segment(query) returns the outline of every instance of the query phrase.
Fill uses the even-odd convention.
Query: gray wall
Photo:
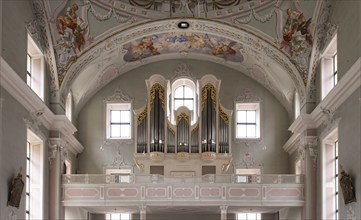
[[[20,167],[23,167],[23,175],[25,174],[26,162],[26,152],[27,128],[23,119],[25,118],[29,119],[29,114],[27,110],[2,88],[0,88],[0,98],[4,99],[1,112],[0,158],[0,168],[1,172],[0,189],[0,219],[7,219],[11,209],[7,205],[8,194],[12,178],[17,175]],[[2,57],[21,78],[26,83],[26,65],[27,43],[27,37],[26,22],[32,21],[35,17],[33,11],[32,1],[0,1],[0,53]],[[48,177],[47,144],[45,141],[44,152],[44,187],[43,191],[44,211],[43,216],[47,219],[48,213]],[[25,219],[25,190],[24,188],[19,209],[14,209],[18,219]],[[45,76],[45,100],[48,100],[48,80]],[[42,130],[43,134],[47,137],[49,132]]]
[[[338,45],[337,50],[339,62],[338,67],[340,77],[342,77],[346,72],[354,63],[361,55],[361,1],[330,1],[332,5],[331,12],[331,22],[338,25],[337,40]]]
[[[25,181],[26,165],[26,155],[27,133],[27,127],[25,124],[24,119],[29,119],[29,114],[26,109],[1,87],[0,93],[3,100],[1,116],[1,122],[0,155],[1,159],[0,168],[1,173],[0,184],[0,197],[2,198],[0,202],[0,219],[6,219],[11,211],[11,208],[7,206],[7,199],[12,180],[18,173],[20,167],[22,167],[23,181]],[[43,153],[44,163],[43,172],[44,178],[43,187],[43,200],[44,204],[43,211],[44,209],[43,215],[46,219],[48,215],[48,177],[48,164],[47,157],[48,153],[47,148],[47,144],[44,140],[44,149]],[[15,213],[19,219],[25,218],[25,187],[22,193],[22,197],[19,209],[15,209]],[[40,131],[46,136],[49,135],[45,129]]]
[[[283,151],[282,147],[289,135],[288,131],[289,121],[287,112],[271,93],[253,80],[233,70],[220,65],[209,62],[190,60],[173,60],[154,63],[145,65],[129,72],[117,78],[95,95],[84,107],[78,115],[78,136],[85,149],[79,156],[79,168],[82,173],[103,173],[102,166],[105,163],[111,163],[114,155],[117,150],[115,146],[107,146],[103,152],[99,149],[105,137],[105,104],[103,100],[112,94],[116,88],[120,88],[126,93],[134,98],[134,110],[144,106],[147,95],[145,80],[149,78],[152,74],[160,74],[168,79],[172,79],[175,71],[179,64],[186,63],[195,77],[199,79],[205,74],[212,74],[221,80],[220,96],[221,104],[229,109],[233,109],[233,102],[240,94],[243,89],[247,88],[253,91],[254,94],[262,98],[261,109],[261,130],[263,142],[259,144],[255,144],[248,147],[243,143],[232,143],[232,150],[235,163],[240,163],[244,154],[248,152],[253,156],[257,164],[262,164],[264,169],[264,173],[288,173],[288,155]],[[134,152],[134,144],[126,145],[121,146],[122,153],[127,160],[124,162],[132,163],[132,156]],[[266,150],[261,148],[266,145]]]
[[[361,141],[360,137],[361,131],[361,112],[360,108],[361,88],[360,88],[352,94],[337,110],[336,114],[334,115],[334,119],[340,119],[338,127],[339,155],[339,164],[341,164],[346,172],[353,178],[357,201],[359,201],[361,197],[361,175],[360,177],[361,169],[361,164],[360,160],[361,150]],[[346,219],[348,213],[349,205],[355,212],[357,219],[361,219],[360,206],[360,202],[358,202],[345,206],[341,189],[339,187],[339,213],[340,219]],[[321,218],[322,213],[321,213],[323,201],[322,200],[321,188],[322,178],[321,180],[322,167],[318,165],[318,171],[319,175],[318,182],[318,199],[319,197],[318,206],[318,217]],[[318,130],[319,135],[329,132],[322,125]],[[320,161],[320,155],[318,160]]]

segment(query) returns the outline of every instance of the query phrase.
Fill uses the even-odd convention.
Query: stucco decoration
[[[122,88],[118,88],[114,90],[113,94],[103,100],[106,103],[111,103],[126,102],[130,102],[134,99],[127,94],[120,89]]]
[[[255,1],[251,2],[247,1],[233,0],[214,0],[210,1],[206,0],[164,0],[160,1],[146,0],[113,1],[112,1],[91,0],[89,1],[105,8],[112,6],[121,13],[131,14],[138,17],[150,19],[156,19],[180,17],[184,18],[188,17],[199,18],[217,19],[232,16],[238,16],[250,12],[254,8],[256,12],[267,6],[275,4],[278,0]]]
[[[262,22],[260,23],[265,23],[269,21],[276,13],[276,8],[273,8],[270,12],[262,16],[257,13],[255,9],[252,9],[249,14],[248,16],[244,17],[237,17],[233,18],[233,22],[237,24],[237,23],[241,24],[245,24],[249,23],[252,19],[253,18],[257,21]]]
[[[152,22],[122,31],[116,31],[110,34],[108,38],[98,42],[94,42],[92,49],[78,58],[76,62],[68,68],[68,75],[65,79],[61,87],[61,95],[65,100],[67,92],[70,87],[74,93],[79,92],[74,83],[78,76],[86,73],[88,77],[98,77],[101,72],[89,73],[91,67],[102,59],[112,54],[114,59],[110,63],[104,62],[104,66],[114,65],[122,68],[118,68],[119,75],[142,65],[139,59],[145,59],[148,63],[166,59],[184,57],[182,52],[174,45],[184,45],[191,44],[198,53],[193,53],[189,52],[187,56],[192,59],[202,59],[224,64],[225,57],[231,60],[238,60],[246,54],[247,59],[242,60],[242,63],[238,62],[227,61],[227,66],[242,72],[249,74],[246,70],[255,65],[263,66],[274,74],[281,74],[284,79],[289,79],[294,82],[290,85],[294,88],[288,88],[289,91],[297,89],[302,101],[305,97],[305,87],[296,66],[291,62],[285,54],[280,51],[273,45],[263,40],[258,36],[249,33],[241,29],[210,21],[189,19],[190,26],[185,34],[187,42],[166,42],[174,47],[174,53],[170,53],[166,48],[157,48],[154,42],[160,43],[159,39],[148,39],[153,36],[171,36],[168,39],[183,39],[181,34],[185,32],[179,30],[177,26],[179,19],[168,20]],[[127,44],[126,48],[130,48],[129,42],[134,42],[136,46],[142,45],[141,41],[145,39],[146,48],[137,48],[131,53],[127,54],[129,60],[138,60],[134,61],[126,62],[120,57],[122,53],[116,55],[115,51]],[[220,55],[216,49],[213,56],[211,48],[217,48],[209,46],[212,42],[202,42],[202,40],[213,37],[216,39],[224,39],[223,46],[219,47]],[[92,92],[82,91],[83,95],[80,99],[81,103],[85,103],[89,97],[101,88],[89,84],[88,90]],[[196,37],[201,36],[199,44],[199,48],[196,47],[197,43],[192,43],[192,37]],[[169,52],[164,55],[154,55],[164,51]],[[280,97],[280,93],[275,95],[281,101],[286,100]],[[262,59],[258,59],[254,54],[259,54]],[[228,44],[232,42],[237,42],[233,45]],[[274,70],[270,70],[274,67],[278,67]],[[79,103],[75,103],[77,109]],[[217,41],[215,45],[220,45]],[[286,106],[289,104],[282,102]],[[279,87],[273,87],[277,90]],[[267,62],[269,66],[265,66]]]
[[[46,18],[46,14],[44,8],[44,6],[41,0],[34,0],[33,3],[36,19],[36,24],[38,27],[39,33],[43,43],[44,43],[43,47],[42,47],[45,59],[50,71],[50,101],[55,103],[59,101],[59,86],[57,74],[57,68],[55,56],[53,48],[53,44],[51,38],[51,33],[47,23],[48,18]]]
[[[316,102],[318,97],[316,95],[317,91],[316,78],[316,73],[320,71],[320,67],[321,53],[329,43],[333,37],[337,32],[337,25],[330,22],[330,16],[331,6],[329,1],[322,1],[319,6],[320,9],[315,17],[317,20],[315,21],[316,25],[314,36],[314,43],[310,59],[309,75],[308,79],[307,88],[307,101],[312,102]]]
[[[177,68],[174,72],[175,73],[172,80],[173,81],[179,78],[183,78],[184,77],[194,80],[195,78],[191,71],[190,70],[187,64],[183,63],[179,64]]]
[[[44,113],[44,108],[29,113],[29,118],[25,118],[23,119],[27,127],[28,128],[45,140],[47,138],[41,130],[41,126],[43,126],[42,118]]]
[[[210,34],[194,33],[189,33],[186,32],[182,33],[171,33],[159,34],[148,36],[124,45],[123,48],[128,51],[123,58],[125,62],[131,62],[144,59],[152,56],[163,55],[170,53],[200,53],[214,56],[222,58],[228,61],[237,62],[241,63],[244,58],[240,51],[243,47],[243,45],[232,40]]]
[[[26,28],[28,32],[28,33],[32,39],[33,39],[36,44],[41,50],[41,51],[45,51],[44,50],[43,46],[44,47],[42,38],[40,34],[41,32],[39,26],[38,21],[39,20],[35,19],[31,21],[26,23]]]
[[[114,6],[110,7],[108,12],[106,14],[102,15],[98,12],[96,10],[93,6],[91,1],[87,1],[87,6],[94,17],[99,21],[103,21],[108,20],[114,16],[117,22],[120,23],[127,23],[127,22],[131,23],[135,22],[135,18],[133,16],[129,15],[118,14],[115,9]]]
[[[335,112],[336,114],[336,109],[328,109],[321,106],[320,108],[321,108],[323,115],[322,125],[324,126],[324,132],[327,131],[329,131],[334,125],[340,121],[340,118],[334,118]]]
[[[315,136],[306,136],[308,137],[304,137],[302,145],[305,148],[305,153],[309,152],[308,153],[313,163],[313,166],[316,170],[317,166],[317,160],[319,155],[319,151],[318,147],[319,143],[319,139]]]
[[[248,152],[246,152],[242,157],[242,159],[241,166],[246,168],[250,168],[260,166],[262,166],[256,162],[253,156],[253,155]]]
[[[58,155],[59,155],[61,164],[63,164],[68,156],[68,152],[67,147],[68,146],[70,145],[68,143],[61,140],[49,140],[48,155],[48,160],[50,165],[52,165],[52,163],[57,156]]]
[[[235,102],[242,103],[249,103],[262,102],[263,100],[263,99],[253,94],[253,92],[249,89],[245,88],[236,99]]]

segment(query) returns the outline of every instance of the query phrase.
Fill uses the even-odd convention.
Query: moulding
[[[35,129],[36,134],[40,130],[39,126],[43,125],[46,129],[51,130],[55,130],[59,131],[63,134],[65,139],[70,145],[70,150],[74,153],[80,153],[84,148],[73,135],[77,130],[75,127],[68,119],[65,115],[55,115],[35,93],[19,76],[8,64],[1,56],[0,59],[0,72],[0,85],[26,109],[30,112],[30,119],[25,119],[25,123],[33,129]]]
[[[105,103],[109,103],[126,102],[130,102],[134,100],[134,99],[127,94],[120,89],[122,88],[118,88],[114,90],[113,94],[109,96],[103,100]]]
[[[235,102],[246,103],[262,102],[264,100],[258,96],[254,95],[252,91],[249,89],[243,89],[239,96],[236,98]]]
[[[285,151],[286,152],[290,154],[290,155],[298,149],[299,149],[300,145],[300,140],[302,136],[301,133],[296,133],[292,135],[283,146],[283,148]]]
[[[317,127],[316,126],[313,120],[313,119],[310,114],[300,114],[297,118],[292,124],[289,128],[288,130],[295,134],[299,134],[308,129],[312,129]]]
[[[49,128],[52,122],[52,117],[54,115],[44,103],[35,93],[19,76],[9,65],[1,56],[0,72],[1,70],[0,79],[0,83],[2,87],[6,90],[25,108],[30,112],[35,112],[39,110],[39,109],[43,109],[43,113],[41,119],[41,123],[47,128]]]
[[[324,109],[336,109],[341,106],[341,104],[347,100],[361,85],[361,56],[357,60],[341,79],[339,81],[337,84],[313,111],[311,115],[317,127],[319,127],[324,121]]]
[[[171,81],[173,82],[177,79],[185,77],[190,79],[194,81],[195,81],[195,78],[193,74],[190,70],[187,64],[185,63],[180,63],[177,68],[174,72],[174,76],[173,76]]]

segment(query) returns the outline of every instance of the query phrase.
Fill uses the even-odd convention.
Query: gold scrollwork
[[[175,135],[175,131],[174,130],[168,122],[167,125],[167,129],[174,135]]]
[[[187,115],[183,112],[181,114],[177,116],[177,121],[176,119],[178,125],[179,120],[180,121],[183,117],[185,119],[188,124],[189,124],[189,116]]]
[[[223,111],[221,107],[219,107],[219,116],[223,119],[224,123],[228,125],[229,123],[229,118],[227,114]]]
[[[164,95],[165,93],[164,88],[158,83],[156,83],[151,87],[150,92],[150,105],[151,107],[154,101],[156,92],[160,93],[159,94],[159,98],[162,104],[163,111],[165,108],[165,95]]]
[[[216,106],[216,90],[214,86],[211,84],[209,83],[203,87],[202,90],[202,110],[203,110],[205,106],[205,102],[207,98],[208,94],[208,91],[212,92],[211,93],[211,97],[210,97],[212,100],[214,109]]]
[[[146,109],[142,110],[144,111],[140,113],[137,119],[137,125],[141,124],[147,116],[147,107],[144,108]]]
[[[193,136],[193,133],[197,132],[199,128],[199,124],[197,122],[197,125],[192,129],[191,133]]]

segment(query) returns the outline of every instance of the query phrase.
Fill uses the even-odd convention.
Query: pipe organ
[[[171,92],[171,82],[167,80],[161,75],[152,75],[146,82],[148,95],[146,104],[141,108],[134,111],[136,124],[135,133],[135,160],[139,163],[145,164],[145,167],[150,166],[154,163],[158,165],[165,163],[165,160],[182,161],[184,166],[184,161],[189,160],[190,164],[205,164],[221,167],[225,160],[231,159],[231,123],[232,111],[223,107],[219,102],[219,97],[220,81],[211,75],[206,75],[194,83],[194,107],[192,110],[184,106],[174,109],[172,99],[174,96]]]

